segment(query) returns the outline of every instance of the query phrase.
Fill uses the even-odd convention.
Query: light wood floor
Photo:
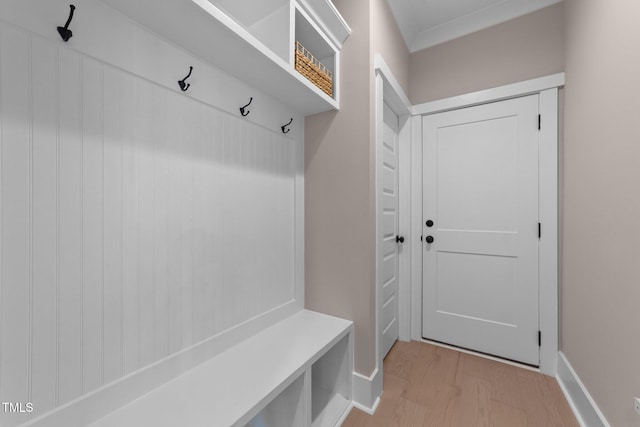
[[[578,424],[555,379],[535,372],[425,343],[398,341],[391,350],[384,362],[384,392],[375,415],[371,416],[353,408],[342,427],[395,426],[471,427],[476,426],[535,427],[572,427]]]

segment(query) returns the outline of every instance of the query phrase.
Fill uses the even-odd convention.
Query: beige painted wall
[[[370,208],[370,160],[369,94],[370,82],[368,78],[369,58],[369,24],[370,12],[368,0],[336,0],[334,3],[351,28],[352,33],[343,46],[341,57],[341,108],[339,112],[327,112],[307,117],[305,121],[305,306],[310,309],[353,320],[355,324],[355,370],[364,374],[372,373],[375,365],[374,290],[372,286],[375,260],[371,255],[374,241],[374,218]]]
[[[640,191],[640,129],[637,125],[640,58],[637,42],[640,38],[640,4],[632,0],[572,0],[450,42],[412,54],[407,73],[402,49],[397,50],[397,28],[384,23],[389,16],[385,0],[334,0],[354,31],[342,50],[342,110],[308,117],[305,123],[306,159],[306,307],[342,316],[356,321],[356,370],[368,376],[375,366],[374,280],[373,149],[373,54],[380,50],[413,103],[421,103],[564,71],[566,54],[566,87],[564,93],[564,143],[560,155],[563,167],[560,178],[561,204],[561,347],[613,427],[640,425],[632,407],[632,396],[640,396],[640,343],[636,329],[640,322],[640,271],[637,247],[640,240]]]
[[[635,0],[567,0],[567,10],[564,173],[563,292],[562,315],[562,350],[612,426],[640,426],[640,417],[633,411],[632,398],[640,395],[640,337],[638,333],[640,322],[640,264],[639,260],[640,224],[640,128],[637,123],[640,112],[640,50],[638,44],[640,37],[640,4]]]
[[[564,3],[559,3],[552,6],[507,22],[412,54],[410,60],[410,78],[408,95],[412,103],[416,104],[526,80],[564,71]]]
[[[393,16],[387,0],[371,0],[371,42],[372,58],[376,53],[380,53],[389,67],[405,93],[408,94],[409,88],[409,52],[404,41],[402,34]]]
[[[310,309],[347,318],[355,321],[355,370],[368,377],[375,369],[375,161],[373,100],[374,86],[373,56],[380,50],[402,86],[408,87],[409,54],[385,0],[333,0],[336,6],[351,28],[352,33],[345,43],[341,55],[341,109],[337,112],[328,112],[307,117],[305,121],[305,306]]]

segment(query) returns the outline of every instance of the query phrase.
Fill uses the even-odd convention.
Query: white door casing
[[[425,116],[423,120],[423,231],[425,238],[423,245],[423,337],[534,365],[539,366],[538,320],[538,94],[524,97]],[[426,243],[426,236],[434,237],[433,243]],[[426,220],[434,221],[431,227],[426,226]]]
[[[411,104],[398,82],[380,54],[375,54],[374,65],[376,74],[375,85],[375,200],[376,209],[375,222],[376,235],[375,290],[375,354],[376,366],[368,378],[354,372],[354,401],[367,403],[363,408],[370,412],[380,401],[379,397],[382,393],[383,349],[383,261],[384,246],[383,231],[383,158],[384,115],[385,105],[390,108],[398,118],[398,163],[405,165],[410,157],[411,150],[410,146],[411,128],[410,124]],[[409,236],[410,198],[408,192],[411,168],[400,166],[398,179],[400,204],[399,213],[399,227],[405,238],[405,242],[400,249],[399,258],[398,289],[399,311],[398,322],[400,339],[409,340],[411,331],[409,325],[411,312],[408,308],[410,304],[409,273],[409,245],[412,241]]]
[[[542,232],[539,244],[539,314],[539,322],[541,337],[539,371],[550,376],[556,375],[558,364],[558,218],[558,149],[559,141],[558,126],[559,110],[558,105],[560,89],[565,85],[565,73],[560,73],[415,105],[411,106],[410,133],[410,157],[400,164],[400,170],[409,170],[411,177],[408,188],[403,191],[410,196],[411,204],[409,241],[410,247],[410,339],[422,340],[422,295],[423,291],[422,268],[422,244],[420,237],[423,231],[422,192],[423,174],[422,155],[422,116],[533,94],[539,94],[539,105],[542,122],[539,138],[539,218],[542,225]]]
[[[382,357],[386,355],[399,336],[399,321],[398,317],[399,307],[398,293],[399,289],[398,269],[399,261],[399,248],[402,244],[397,238],[403,241],[405,237],[399,236],[398,225],[399,202],[398,191],[398,134],[399,124],[398,117],[385,102],[383,115],[384,117],[382,147],[382,218],[382,314],[381,319],[382,341]]]

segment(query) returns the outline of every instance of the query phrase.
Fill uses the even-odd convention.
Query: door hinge
[[[541,224],[539,221],[538,226],[538,237],[540,240],[541,236]]]
[[[539,329],[538,334],[538,344],[540,348],[541,346],[541,332]]]
[[[541,116],[539,113],[538,118],[538,130],[541,130]]]

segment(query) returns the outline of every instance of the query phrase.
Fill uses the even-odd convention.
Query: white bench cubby
[[[206,426],[303,427],[325,427],[339,425],[350,410],[352,399],[353,343],[353,322],[307,310],[302,310],[265,329],[134,401],[93,423],[91,427],[137,427],[143,425],[158,427],[173,427],[181,425],[192,427]]]

